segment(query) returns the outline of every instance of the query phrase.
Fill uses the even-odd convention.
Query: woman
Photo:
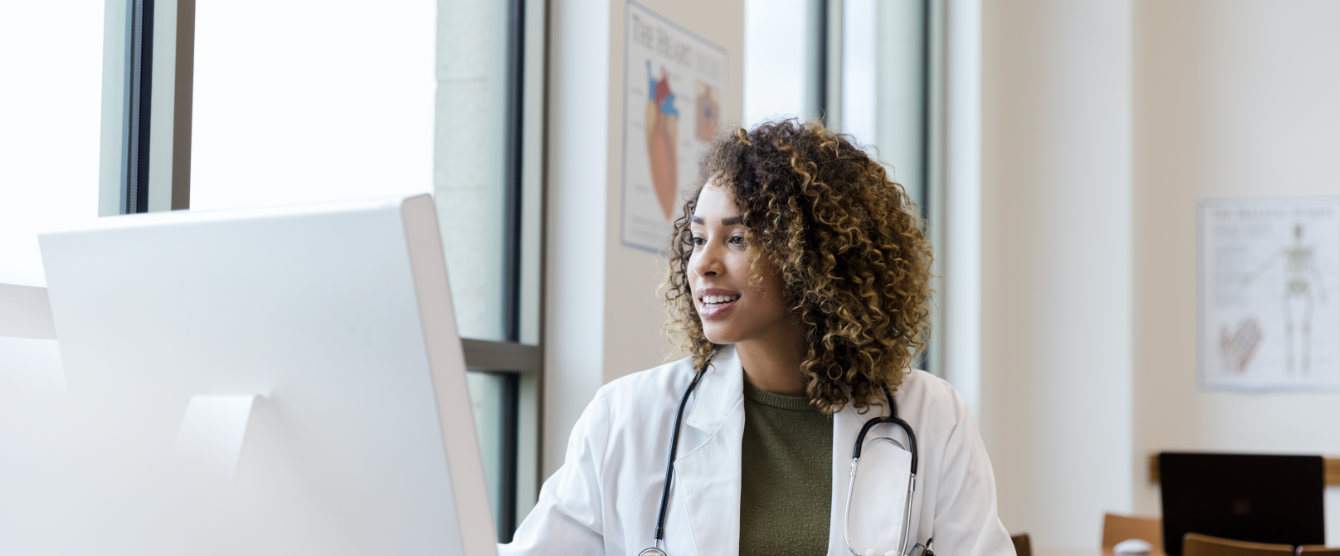
[[[994,480],[984,447],[961,397],[944,381],[909,367],[927,332],[931,252],[910,199],[878,163],[841,136],[816,125],[783,120],[719,139],[707,151],[702,170],[703,188],[685,205],[672,239],[666,295],[671,331],[690,357],[616,380],[601,388],[573,430],[564,466],[544,485],[538,503],[501,554],[636,554],[655,543],[669,554],[901,554],[915,543],[930,544],[942,555],[1011,555],[1014,549],[996,514]],[[853,445],[868,420],[890,413],[889,392],[899,415],[915,431],[917,464],[905,448],[914,441],[892,424],[875,425],[867,439],[848,518],[846,508]],[[907,477],[912,464],[918,473],[906,545],[902,534]],[[675,461],[661,526],[667,460]],[[871,442],[881,435],[895,442]]]

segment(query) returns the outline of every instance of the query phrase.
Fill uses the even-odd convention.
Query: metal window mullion
[[[824,124],[831,130],[842,131],[843,62],[843,39],[845,28],[844,18],[845,12],[843,0],[824,0],[823,38],[824,80],[820,85],[824,92]]]
[[[945,81],[946,77],[945,56],[945,2],[937,0],[926,0],[923,36],[925,62],[923,102],[926,116],[924,126],[925,163],[924,180],[928,207],[926,213],[928,233],[938,256],[932,261],[933,287],[935,304],[932,315],[932,330],[927,350],[928,363],[926,370],[942,377],[946,373],[945,314],[946,301],[944,296],[947,289],[944,283],[946,238],[945,143]]]
[[[146,212],[148,199],[149,140],[152,92],[152,75],[154,16],[154,0],[133,0],[129,22],[129,40],[131,44],[128,50],[127,69],[128,73],[125,110],[127,114],[126,151],[126,172],[123,178],[123,197],[126,201],[121,211],[125,214]]]
[[[173,75],[172,146],[170,184],[169,190],[170,199],[165,208],[172,210],[189,209],[193,118],[193,89],[196,0],[176,0],[176,20],[170,23],[175,26],[174,43]]]
[[[503,298],[504,324],[504,340],[511,342],[519,342],[521,338],[521,313],[522,255],[523,170],[524,94],[525,0],[510,0],[508,19],[507,86],[504,157],[505,165],[504,173],[505,249],[504,259],[506,284]]]
[[[511,543],[517,525],[516,520],[519,436],[520,390],[520,375],[516,373],[506,373],[500,410],[503,437],[500,443],[502,451],[502,475],[500,499],[501,504],[498,528],[500,531],[499,542]]]
[[[522,256],[524,132],[525,20],[525,0],[510,0],[508,14],[507,86],[504,157],[505,249],[504,259],[505,287],[503,301],[504,339],[518,346],[521,339]],[[499,542],[510,542],[516,527],[518,452],[518,431],[520,376],[510,372],[506,377],[503,400],[500,408],[503,426],[502,457],[501,506],[498,510]]]
[[[829,72],[828,47],[829,35],[828,31],[829,9],[828,0],[809,0],[807,71],[807,90],[805,111],[807,119],[812,118],[823,122],[827,121],[828,101],[828,78]]]
[[[537,227],[534,241],[538,252],[534,261],[538,284],[534,288],[536,309],[535,338],[537,345],[535,356],[535,375],[522,378],[520,396],[530,390],[534,403],[529,409],[534,419],[524,425],[519,422],[518,435],[526,431],[522,426],[530,426],[531,435],[527,437],[532,449],[533,472],[528,481],[529,503],[537,500],[540,487],[545,478],[542,454],[544,422],[544,362],[541,349],[545,344],[545,296],[547,250],[544,248],[547,222],[547,189],[545,185],[547,166],[547,130],[548,82],[547,78],[549,37],[548,33],[550,13],[547,0],[526,0],[530,3],[524,30],[532,56],[528,57],[527,71],[533,80],[527,89],[531,110],[529,117],[538,129],[533,130],[526,143],[536,150],[531,161],[535,173],[533,179],[525,183],[532,184],[532,205],[538,207],[536,218],[532,224]],[[518,413],[518,418],[528,411],[523,407]],[[519,492],[522,484],[518,482]]]
[[[921,66],[920,70],[921,88],[921,117],[919,122],[922,147],[921,154],[922,180],[918,185],[922,202],[922,218],[929,222],[935,208],[931,206],[931,182],[929,178],[932,160],[931,149],[931,132],[932,118],[930,109],[932,89],[931,84],[932,74],[931,70],[932,46],[931,25],[932,19],[931,0],[921,0],[922,6]]]
[[[517,343],[470,339],[461,339],[467,366],[472,368],[523,373],[539,372],[541,352],[539,347]]]

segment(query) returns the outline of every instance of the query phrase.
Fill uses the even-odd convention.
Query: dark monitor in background
[[[1182,552],[1182,538],[1187,533],[1197,533],[1236,540],[1295,545],[1324,544],[1324,460],[1319,456],[1256,455],[1164,452],[1159,455],[1159,481],[1161,485],[1165,553],[1179,556]]]

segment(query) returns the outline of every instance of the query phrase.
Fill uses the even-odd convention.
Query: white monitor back
[[[408,198],[314,206],[192,213],[183,211],[102,219],[86,228],[43,235],[40,241],[71,411],[63,474],[59,530],[69,532],[40,547],[42,554],[376,554],[495,555],[494,533],[433,202],[427,195]]]

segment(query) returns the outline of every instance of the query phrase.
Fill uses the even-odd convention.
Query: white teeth
[[[703,297],[703,303],[710,304],[726,303],[738,299],[738,296],[722,296],[710,295]]]

